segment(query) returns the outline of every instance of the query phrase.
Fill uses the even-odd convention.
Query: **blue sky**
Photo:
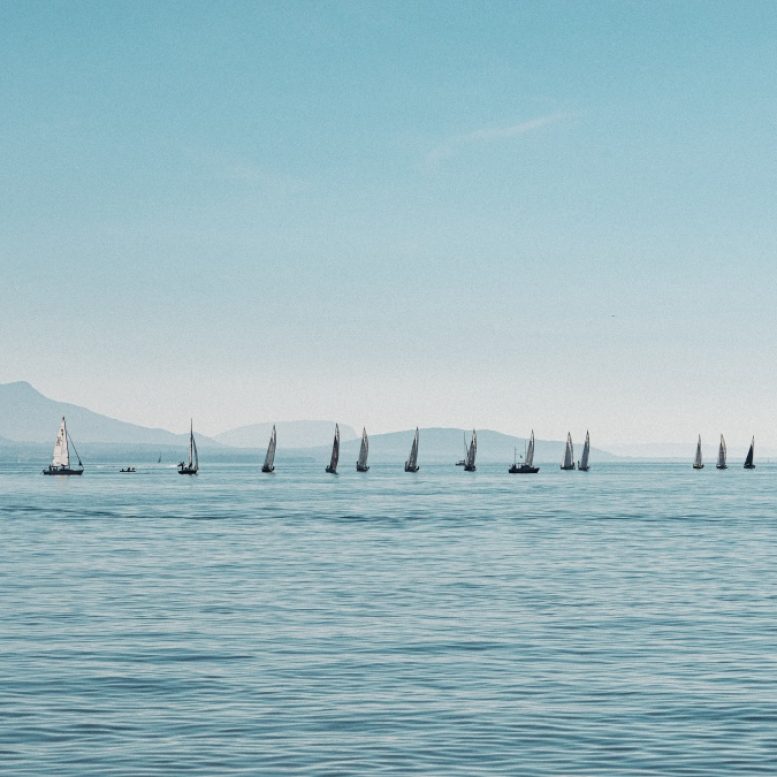
[[[379,431],[433,424],[489,427],[553,438],[590,429],[599,442],[679,440],[718,433],[777,442],[775,349],[777,329],[777,8],[774,3],[116,3],[8,3],[0,5],[0,144],[1,380],[27,379],[47,394],[129,420],[181,430],[192,414],[206,433],[258,420],[324,417]]]

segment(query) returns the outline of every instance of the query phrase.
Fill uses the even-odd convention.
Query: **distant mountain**
[[[454,463],[465,456],[464,435],[469,439],[470,431],[454,428],[421,428],[419,434],[419,463]],[[524,450],[526,440],[491,430],[478,430],[478,447],[477,462],[511,464],[515,447],[520,457]],[[414,430],[370,435],[370,463],[403,463],[410,450]],[[563,455],[565,441],[552,441],[535,439],[535,462],[539,464],[559,464]],[[344,466],[354,466],[358,454],[359,438],[342,442],[340,459]],[[600,449],[591,447],[591,463],[618,460],[617,456]],[[308,454],[321,461],[327,461],[331,448],[331,442],[323,446],[306,450]],[[576,459],[582,451],[582,439],[575,446]],[[278,457],[283,453],[279,434]]]
[[[276,426],[279,448],[309,448],[330,445],[334,434],[335,422],[318,420],[276,422]],[[273,422],[265,422],[243,426],[215,435],[213,439],[224,445],[241,448],[265,448],[272,428]],[[355,430],[347,425],[339,424],[341,440],[345,441],[357,438]]]
[[[69,430],[77,444],[91,443],[165,445],[180,448],[188,443],[188,434],[175,434],[163,429],[149,428],[117,420],[94,412],[74,404],[60,402],[47,398],[26,382],[0,384],[0,435],[10,441],[29,443],[53,443],[61,416],[66,416]],[[198,445],[220,445],[209,438],[197,435]]]

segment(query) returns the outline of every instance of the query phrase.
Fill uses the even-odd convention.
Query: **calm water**
[[[452,467],[425,467],[416,476],[378,465],[363,477],[348,468],[338,477],[325,476],[323,466],[295,465],[266,477],[245,466],[206,466],[198,478],[183,478],[160,466],[131,476],[93,467],[80,479],[43,478],[38,468],[0,467],[0,772],[17,775],[676,775],[776,774],[777,758],[777,467],[695,472],[687,465],[600,465],[586,475],[545,466],[538,476],[508,476],[504,467],[483,467],[473,475]]]

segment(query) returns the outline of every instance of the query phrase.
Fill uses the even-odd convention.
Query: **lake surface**
[[[587,475],[545,465],[537,476],[509,476],[505,466],[484,466],[472,475],[452,466],[423,467],[416,475],[380,465],[359,476],[348,466],[335,478],[313,464],[290,465],[269,476],[243,465],[204,466],[198,478],[184,478],[165,466],[120,476],[117,465],[91,466],[82,478],[46,478],[39,474],[40,468],[0,465],[0,773],[18,775],[686,775],[777,774],[777,467],[693,471],[689,465],[597,464]]]

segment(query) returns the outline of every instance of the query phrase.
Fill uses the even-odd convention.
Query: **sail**
[[[590,438],[589,433],[587,430],[586,437],[582,457],[580,463],[580,468],[585,470],[588,466],[588,462],[590,450]]]
[[[562,466],[565,468],[572,468],[574,460],[573,446],[572,442],[571,433],[568,433],[565,449],[563,464]]]
[[[69,453],[68,438],[65,418],[63,416],[54,446],[52,460],[52,466],[57,467],[69,467],[70,460]]]
[[[699,435],[697,443],[697,447],[694,462],[694,467],[699,468],[703,465],[702,457],[701,440]]]
[[[745,463],[745,467],[752,467],[753,463],[754,455],[754,438],[753,436],[746,458]]]
[[[190,445],[189,464],[189,468],[196,470],[198,469],[198,455],[197,448],[193,432],[193,421],[192,423],[190,433]]]
[[[419,435],[420,434],[417,426],[415,432],[412,443],[409,456],[405,463],[405,470],[414,470],[417,466]]]
[[[273,425],[264,463],[264,468],[270,469],[273,467],[276,448],[276,427]]]
[[[726,446],[725,441],[723,435],[721,435],[719,447],[717,466],[721,468],[726,466]]]
[[[357,466],[361,468],[366,467],[368,458],[369,448],[369,442],[365,427],[363,429]]]
[[[475,466],[476,457],[477,449],[477,437],[476,432],[477,431],[473,430],[471,439],[469,447],[467,450],[466,461],[466,467],[470,468]]]
[[[335,434],[334,438],[329,467],[332,471],[336,470],[339,458],[339,450],[340,440],[339,425],[336,424]]]
[[[533,430],[532,430],[525,457],[525,464],[530,467],[533,466],[533,462],[535,443]]]

